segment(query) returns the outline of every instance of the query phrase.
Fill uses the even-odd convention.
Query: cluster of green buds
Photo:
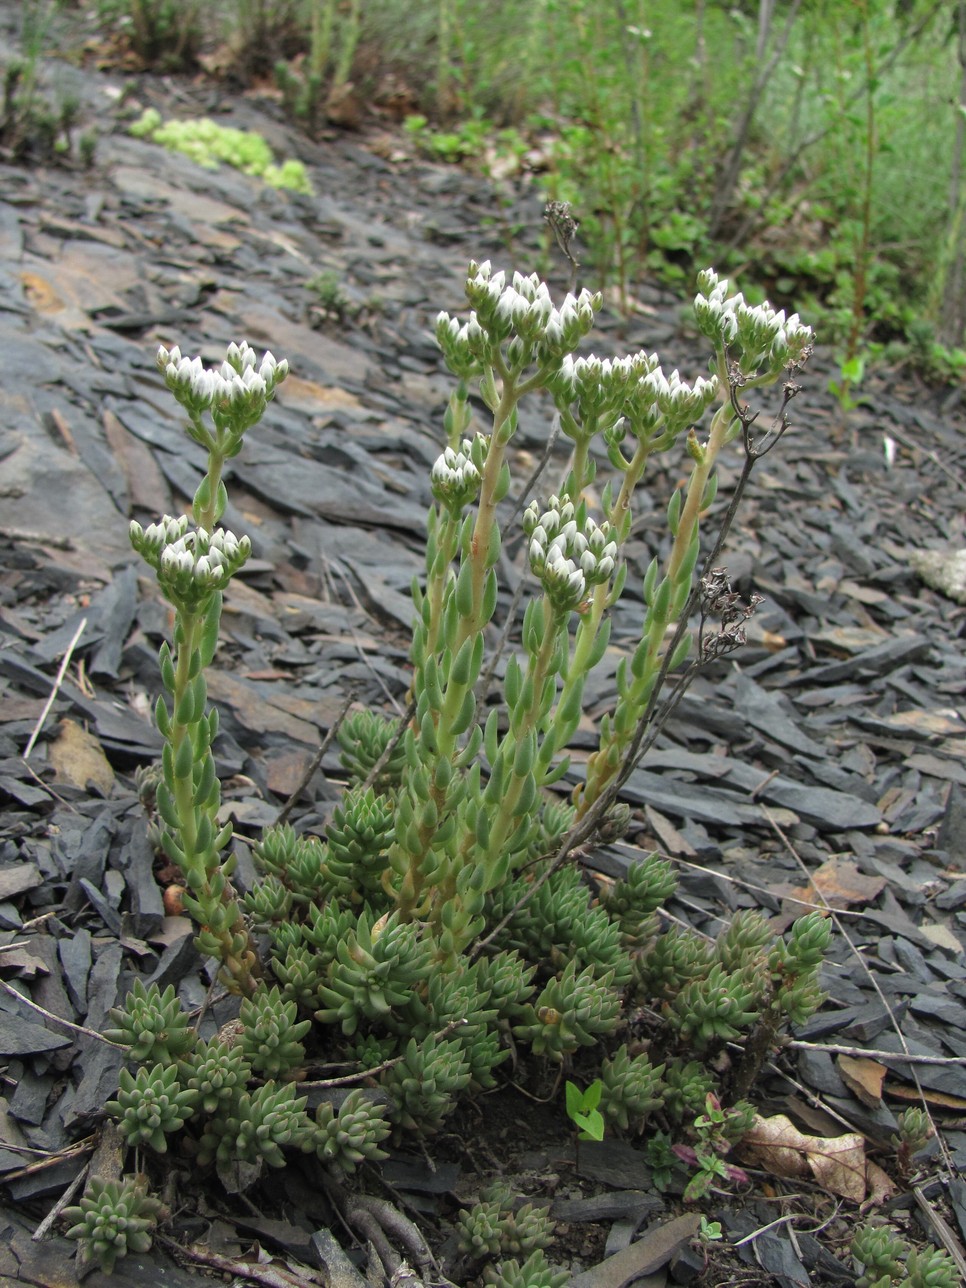
[[[136,978],[121,1007],[112,1008],[109,1014],[113,1027],[105,1028],[104,1035],[108,1040],[127,1048],[127,1059],[140,1064],[149,1062],[174,1063],[191,1050],[196,1040],[187,1015],[182,1009],[172,985],[168,985],[162,992],[156,983],[145,987],[140,978]]]
[[[775,310],[767,302],[753,306],[748,304],[741,293],[731,294],[729,280],[720,278],[710,268],[698,274],[699,291],[693,304],[699,329],[712,341],[716,349],[737,350],[739,368],[745,376],[754,379],[764,368],[760,381],[773,380],[789,365],[803,362],[810,351],[813,339],[812,329],[802,324],[797,313],[787,317],[783,310]]]
[[[162,1206],[159,1200],[150,1195],[141,1178],[128,1177],[119,1181],[94,1177],[90,1182],[79,1204],[65,1208],[63,1215],[66,1221],[74,1223],[67,1229],[67,1236],[79,1242],[81,1259],[86,1263],[97,1263],[105,1274],[112,1275],[116,1262],[130,1252],[141,1253],[149,1250]]]
[[[569,497],[550,496],[547,510],[541,512],[536,502],[531,503],[524,515],[523,526],[529,542],[529,560],[531,569],[540,582],[554,609],[560,612],[571,612],[582,604],[590,588],[607,582],[614,572],[617,556],[617,545],[610,535],[610,525],[606,522],[599,526],[590,516],[582,515]]]
[[[118,1120],[121,1133],[130,1147],[148,1143],[157,1153],[167,1152],[167,1135],[177,1132],[192,1114],[196,1098],[193,1092],[180,1086],[178,1065],[155,1064],[152,1068],[141,1067],[134,1076],[124,1067],[119,1072],[119,1090],[117,1099],[106,1102],[105,1110]]]
[[[493,272],[489,261],[470,263],[465,291],[472,310],[467,322],[462,324],[444,311],[437,316],[435,336],[450,369],[464,380],[481,373],[502,355],[510,369],[520,371],[533,360],[548,369],[555,368],[564,356],[572,352],[593,326],[595,315],[602,302],[601,294],[582,290],[577,297],[569,293],[558,308],[553,305],[548,288],[535,273],[527,276],[514,272],[509,282],[504,271]],[[508,340],[503,356],[499,347]]]
[[[383,1160],[388,1155],[378,1147],[393,1130],[387,1119],[387,1106],[375,1099],[372,1093],[356,1087],[345,1095],[338,1107],[331,1101],[323,1101],[316,1110],[313,1132],[302,1145],[304,1152],[314,1152],[320,1160],[344,1174],[352,1174],[362,1162]]]

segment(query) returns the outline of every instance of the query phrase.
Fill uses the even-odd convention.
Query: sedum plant
[[[851,1248],[852,1256],[862,1272],[856,1282],[856,1288],[953,1288],[962,1280],[958,1269],[951,1255],[934,1247],[915,1251],[892,1227],[868,1222],[860,1227],[852,1240]]]
[[[65,1209],[63,1218],[72,1223],[67,1230],[68,1236],[78,1241],[81,1258],[86,1262],[96,1262],[105,1273],[112,1274],[117,1260],[132,1252],[146,1252],[150,1247],[162,1204],[150,1195],[142,1178],[129,1177],[119,1181],[93,1178],[79,1204]]]
[[[685,1164],[696,1169],[691,1195],[737,1174],[722,1159],[750,1118],[741,1096],[786,1022],[798,1023],[821,1001],[816,982],[830,927],[813,913],[777,942],[762,919],[742,914],[716,944],[663,924],[658,912],[675,888],[669,864],[653,855],[597,890],[569,858],[576,845],[618,833],[629,817],[617,793],[663,717],[665,681],[674,673],[673,699],[700,664],[738,648],[752,605],[741,605],[714,561],[754,463],[784,432],[788,384],[774,429],[756,439],[743,396],[797,369],[809,354],[810,329],[765,305],[750,307],[710,270],[700,276],[695,315],[711,351],[711,374],[688,383],[645,351],[617,360],[575,355],[602,302],[586,290],[555,305],[541,280],[470,265],[467,319],[438,315],[435,337],[456,381],[444,418],[445,444],[431,471],[425,574],[414,586],[411,714],[400,726],[376,712],[352,711],[337,732],[348,785],[322,837],[269,827],[253,849],[258,881],[241,896],[232,887],[231,828],[218,823],[217,712],[207,706],[206,672],[215,656],[223,595],[252,547],[218,525],[228,500],[223,473],[265,411],[288,364],[234,343],[216,368],[162,347],[157,364],[208,463],[191,511],[130,532],[174,611],[174,635],[158,654],[163,690],[155,714],[165,744],[156,796],[164,854],[181,869],[198,946],[237,1001],[237,1019],[209,1041],[199,1040],[172,991],[135,985],[108,1031],[129,1059],[112,1112],[129,1144],[181,1150],[236,1192],[294,1152],[315,1158],[335,1186],[382,1158],[384,1141],[439,1132],[462,1097],[497,1086],[506,1059],[541,1078],[580,1064],[600,1091],[601,1129],[646,1136],[656,1180]],[[587,677],[608,649],[611,613],[630,575],[625,554],[647,469],[663,453],[688,477],[667,503],[668,551],[646,568],[639,644],[618,669],[614,705],[576,790],[562,794]],[[550,1234],[543,1212],[495,1195],[460,1220],[459,1238],[489,1284],[559,1285],[542,1253]],[[522,400],[539,392],[552,401],[571,456],[560,480],[541,497],[513,478],[510,449]],[[485,656],[485,632],[496,623],[500,553],[520,541],[529,598],[502,669]],[[717,537],[701,546],[721,450],[740,441],[746,463]],[[338,1060],[359,1085],[340,1100],[298,1094],[314,1062]],[[72,1227],[85,1240],[112,1203],[122,1211],[129,1191],[89,1193],[97,1213]],[[735,1037],[747,1048],[736,1074],[714,1057]],[[487,410],[485,431],[474,424],[473,389]],[[514,497],[523,512],[518,528],[503,516]],[[503,685],[498,702],[487,697],[494,675]]]

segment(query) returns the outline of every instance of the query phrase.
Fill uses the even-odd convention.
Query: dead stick
[[[307,787],[318,768],[326,752],[336,736],[351,706],[356,699],[356,691],[351,691],[305,771],[299,783],[281,808],[276,820],[276,825],[281,825],[286,821],[301,794]]]
[[[31,1009],[53,1022],[72,1031],[95,1039],[118,1050],[127,1050],[128,1048],[111,1041],[93,1029],[78,1025],[54,1014],[26,997],[4,980],[0,979],[0,985],[5,991]]]
[[[87,624],[87,619],[83,618],[78,626],[72,639],[69,644],[62,661],[51,692],[41,714],[22,757],[26,761],[29,757],[61,686],[73,652]]]
[[[89,1171],[90,1163],[83,1167],[38,1226],[31,1237],[32,1241],[41,1241],[46,1239],[51,1229],[63,1210],[72,1200],[86,1180]]]

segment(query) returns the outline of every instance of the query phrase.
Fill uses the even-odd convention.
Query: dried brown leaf
[[[74,721],[64,719],[60,726],[58,736],[50,745],[48,754],[58,782],[71,784],[82,789],[94,788],[104,797],[109,796],[114,783],[114,772],[104,753],[100,741]]]
[[[796,1179],[811,1175],[817,1183],[830,1192],[858,1203],[866,1196],[866,1162],[863,1136],[849,1133],[838,1137],[815,1137],[800,1132],[784,1114],[767,1118],[758,1116],[736,1150],[739,1161],[768,1171],[777,1176]]]

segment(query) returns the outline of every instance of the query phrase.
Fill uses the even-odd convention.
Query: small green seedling
[[[566,1084],[566,1106],[568,1116],[579,1130],[578,1140],[592,1140],[599,1141],[603,1139],[605,1128],[604,1118],[598,1108],[601,1098],[603,1085],[600,1079],[596,1079],[583,1092],[569,1080]]]

